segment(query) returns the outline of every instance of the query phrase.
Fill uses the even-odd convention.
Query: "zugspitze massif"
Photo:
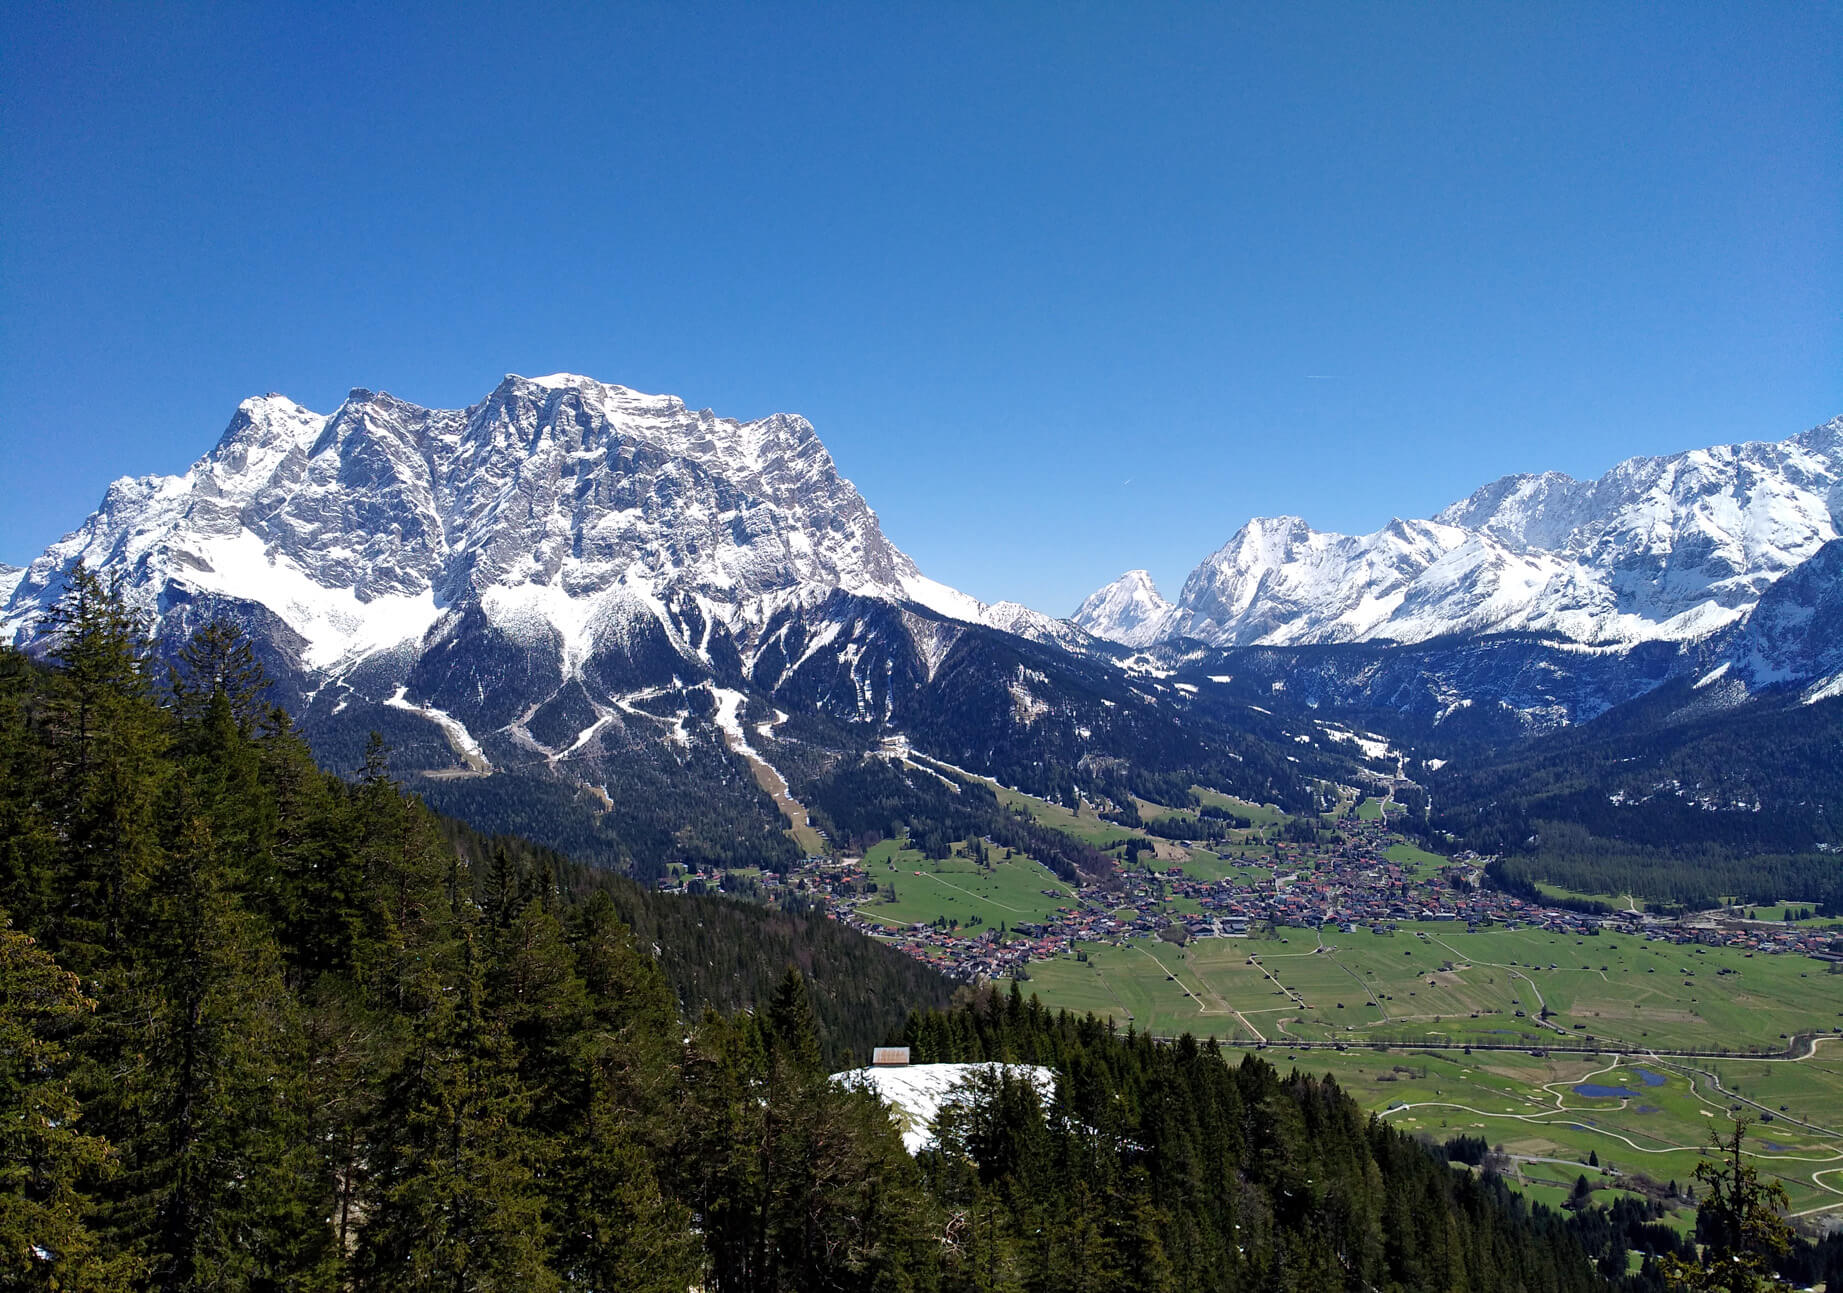
[[[274,616],[273,631],[310,670],[339,676],[378,652],[419,641],[471,612],[521,644],[551,640],[567,675],[593,654],[674,624],[671,606],[700,625],[675,643],[693,656],[709,653],[711,623],[759,625],[779,607],[833,588],[892,598],[929,600],[975,614],[977,605],[924,579],[892,544],[803,418],[780,415],[747,424],[688,409],[680,402],[568,375],[528,380],[510,376],[481,403],[467,410],[428,410],[361,389],[327,417],[276,395],[245,401],[217,447],[183,476],[119,481],[83,528],[48,551],[25,572],[8,614],[16,632],[75,557],[126,574],[142,604],[166,616],[200,595],[251,602]]]
[[[1191,574],[1174,606],[1137,570],[1092,596],[1068,622],[1008,602],[987,606],[926,577],[894,546],[805,419],[785,414],[744,423],[582,376],[509,377],[471,409],[434,411],[362,389],[327,416],[272,395],[243,403],[216,447],[183,475],[118,481],[85,524],[8,579],[5,632],[27,647],[76,560],[115,577],[168,643],[215,616],[242,624],[323,762],[349,770],[376,729],[437,801],[461,813],[531,829],[586,856],[629,864],[730,846],[782,848],[804,786],[867,757],[925,779],[925,758],[1068,800],[1124,769],[1177,778],[1201,769],[1256,800],[1308,805],[1328,781],[1441,766],[1467,741],[1491,747],[1571,726],[1647,697],[1656,715],[1748,705],[1763,696],[1807,704],[1843,691],[1839,641],[1843,418],[1778,443],[1748,443],[1622,463],[1594,482],[1552,474],[1504,478],[1426,521],[1396,521],[1371,536],[1328,535],[1290,517],[1251,520]]]

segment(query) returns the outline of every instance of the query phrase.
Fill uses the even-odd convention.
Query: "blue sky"
[[[1060,614],[1123,568],[1147,566],[1167,593],[1250,515],[1296,512],[1322,528],[1361,530],[1434,509],[1505,471],[1597,473],[1621,457],[1741,438],[1782,438],[1843,411],[1843,15],[1835,5],[931,5],[535,7],[9,5],[0,69],[0,559],[20,563],[83,518],[115,475],[179,470],[212,444],[242,397],[275,389],[323,411],[361,384],[434,406],[473,403],[506,372],[579,371],[743,417],[801,411],[925,572],[990,600],[1009,596]]]

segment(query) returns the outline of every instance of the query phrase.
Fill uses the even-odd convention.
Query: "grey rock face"
[[[817,598],[833,587],[901,599],[919,573],[881,533],[875,517],[803,419],[783,414],[745,423],[686,408],[682,402],[568,375],[531,380],[512,376],[467,410],[432,410],[359,388],[330,416],[317,415],[277,395],[244,402],[215,449],[183,476],[116,481],[98,512],[28,567],[4,606],[7,634],[21,640],[76,558],[120,572],[143,607],[158,614],[174,594],[250,601],[265,606],[309,644],[303,663],[314,668],[349,667],[372,653],[417,639],[477,601],[497,628],[529,638],[540,622],[580,658],[637,614],[670,623],[664,605],[689,599],[732,628],[761,623],[786,598]]]
[[[1843,538],[1830,542],[1764,593],[1734,645],[1733,656],[1739,672],[1756,684],[1836,679],[1843,675]]]

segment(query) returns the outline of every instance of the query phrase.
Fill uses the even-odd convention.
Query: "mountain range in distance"
[[[1217,646],[1298,645],[1377,641],[1418,642],[1449,635],[1534,631],[1594,646],[1702,639],[1744,622],[1773,583],[1811,558],[1843,531],[1843,418],[1779,442],[1754,442],[1627,460],[1592,482],[1555,474],[1505,476],[1427,520],[1395,520],[1373,534],[1354,536],[1316,531],[1298,517],[1255,518],[1190,573],[1175,605],[1164,601],[1143,569],[1129,572],[1090,596],[1071,618],[1093,634],[1136,647],[1186,637]]]
[[[1646,732],[1712,713],[1835,702],[1843,681],[1843,418],[1783,440],[1630,460],[1589,483],[1554,474],[1503,478],[1428,520],[1396,521],[1369,536],[1323,534],[1292,517],[1253,519],[1194,571],[1172,604],[1137,570],[1098,591],[1067,621],[1010,602],[987,605],[927,577],[892,543],[804,418],[780,414],[744,423],[661,396],[563,374],[506,380],[470,409],[431,410],[361,388],[325,416],[275,394],[243,402],[216,446],[182,475],[117,480],[92,516],[24,568],[0,568],[0,634],[28,650],[44,648],[37,626],[77,560],[114,578],[168,644],[211,618],[230,617],[254,639],[284,703],[328,766],[354,767],[370,730],[382,731],[431,799],[486,828],[518,829],[592,859],[645,868],[710,852],[787,851],[782,810],[802,800],[826,823],[851,769],[868,764],[920,795],[932,760],[1062,800],[1122,793],[1127,777],[1203,783],[1259,801],[1306,808],[1326,783],[1390,777],[1429,779],[1456,756],[1478,764],[1643,703]]]

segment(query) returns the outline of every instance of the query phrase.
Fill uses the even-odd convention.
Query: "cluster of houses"
[[[820,903],[832,918],[879,938],[956,977],[971,979],[1019,975],[1030,962],[1076,951],[1077,945],[1151,936],[1182,939],[1243,936],[1275,927],[1333,928],[1343,933],[1391,934],[1405,922],[1451,922],[1472,931],[1485,926],[1526,927],[1576,935],[1618,932],[1671,943],[1734,947],[1757,953],[1793,953],[1843,962],[1843,944],[1834,928],[1746,920],[1726,913],[1671,918],[1635,910],[1596,914],[1547,905],[1489,888],[1481,882],[1488,859],[1465,853],[1440,866],[1403,864],[1386,856],[1393,838],[1381,822],[1344,822],[1334,844],[1273,843],[1261,858],[1235,859],[1240,878],[1208,879],[1186,875],[1181,866],[1161,873],[1134,870],[1086,887],[1042,921],[950,928],[920,924],[894,927],[875,911],[876,894],[859,858],[810,857],[784,877],[765,873],[756,881],[765,891],[796,891]],[[673,877],[668,887],[720,887],[721,875]],[[1190,899],[1178,911],[1173,899]]]

